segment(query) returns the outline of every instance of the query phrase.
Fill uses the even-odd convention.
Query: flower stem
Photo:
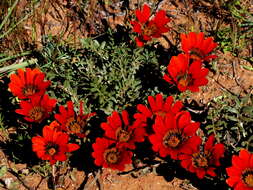
[[[56,167],[54,164],[52,167],[52,178],[53,186],[53,190],[56,190]]]

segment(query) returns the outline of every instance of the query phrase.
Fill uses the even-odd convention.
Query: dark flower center
[[[22,90],[23,95],[26,96],[31,96],[38,92],[38,90],[37,86],[29,84],[25,85],[25,86]]]
[[[192,159],[193,165],[194,166],[198,168],[207,168],[209,166],[209,162],[211,154],[210,152],[206,151],[205,152],[201,152],[195,153],[192,155]]]
[[[72,117],[68,119],[66,123],[66,127],[68,131],[68,132],[73,133],[82,133],[82,129],[83,129],[86,123],[85,122],[79,115],[76,120],[75,117]]]
[[[242,174],[242,178],[244,183],[249,187],[253,187],[253,169],[246,169]]]
[[[192,79],[191,75],[187,74],[182,74],[184,75],[179,75],[178,78],[178,82],[181,86],[186,87],[192,85],[193,81],[193,77]]]
[[[46,145],[46,153],[51,156],[55,155],[58,151],[59,147],[57,144],[50,142]]]
[[[128,142],[131,138],[132,132],[127,131],[122,129],[123,128],[119,128],[116,132],[116,136],[118,141],[121,142]]]
[[[120,152],[116,149],[118,148],[113,147],[115,148],[107,149],[104,153],[104,157],[105,161],[109,164],[115,164],[119,162],[120,158]]]
[[[166,147],[173,148],[177,148],[182,143],[184,139],[180,131],[178,130],[172,130],[168,131],[165,135],[163,139],[163,145]]]
[[[33,107],[29,112],[29,114],[28,114],[30,118],[34,120],[34,121],[38,121],[42,119],[44,115],[45,111],[46,110],[42,107]]]
[[[157,29],[156,25],[154,24],[150,25],[145,25],[143,29],[143,35],[151,36],[156,33]]]
[[[205,55],[200,49],[196,48],[192,48],[190,51],[190,58],[194,60],[199,60],[203,59]]]

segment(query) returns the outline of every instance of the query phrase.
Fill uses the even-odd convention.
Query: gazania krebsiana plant
[[[220,158],[224,156],[224,152],[225,150],[224,145],[220,143],[214,144],[215,139],[214,135],[211,135],[206,142],[202,150],[200,147],[201,143],[201,140],[196,140],[195,145],[196,143],[196,146],[192,146],[187,149],[183,153],[179,155],[179,159],[181,160],[181,166],[187,170],[191,172],[196,173],[197,177],[201,179],[204,178],[207,174],[213,177],[217,176],[216,175],[215,170],[219,165],[220,167]]]
[[[101,127],[105,132],[104,136],[115,141],[118,145],[119,146],[126,147],[130,149],[135,149],[135,143],[138,142],[142,142],[146,139],[143,138],[146,136],[145,124],[141,122],[137,122],[135,121],[132,123],[130,122],[128,112],[125,110],[123,110],[121,116],[118,112],[114,111],[112,115],[107,117],[107,122],[105,122],[101,123]]]
[[[95,143],[91,146],[93,147],[92,157],[96,160],[94,161],[97,166],[101,166],[105,168],[111,168],[111,169],[123,171],[125,169],[125,165],[127,164],[131,164],[132,162],[132,157],[133,153],[131,151],[127,150],[123,147],[116,144],[114,140],[112,140],[104,138],[97,138]]]
[[[10,79],[9,88],[13,94],[13,95],[18,97],[20,99],[28,99],[35,95],[42,95],[45,93],[46,89],[51,83],[50,81],[44,81],[45,75],[46,74],[42,73],[38,68],[33,69],[27,68],[26,67],[25,72],[22,68],[17,70],[17,74],[11,74]]]
[[[70,134],[74,134],[81,138],[83,138],[85,135],[85,128],[87,124],[87,120],[91,117],[95,115],[96,113],[92,112],[94,113],[84,114],[83,111],[83,105],[82,101],[80,102],[79,113],[76,113],[74,110],[74,106],[72,101],[68,101],[67,104],[67,108],[63,107],[65,106],[60,106],[59,109],[60,114],[55,114],[55,119],[61,124],[61,128],[64,132],[65,131]]]
[[[20,105],[21,109],[16,109],[16,113],[20,114],[24,116],[25,116],[24,119],[30,122],[34,122],[39,123],[45,119],[45,118],[49,117],[49,113],[52,112],[56,104],[57,100],[55,99],[50,99],[48,95],[46,94],[42,95],[38,95],[30,96],[32,97],[28,100],[27,101],[23,100],[20,103]]]
[[[136,10],[135,13],[137,20],[131,21],[131,23],[133,27],[134,32],[138,33],[139,36],[135,38],[137,45],[137,46],[142,47],[146,42],[151,40],[153,38],[157,38],[161,37],[162,33],[169,32],[169,28],[165,25],[171,20],[166,16],[166,12],[163,10],[158,11],[155,15],[154,18],[150,19],[151,15],[150,7],[146,4],[144,4],[142,8],[142,10]]]
[[[183,103],[180,101],[178,101],[174,102],[174,100],[172,96],[168,96],[164,101],[162,94],[158,94],[154,97],[152,96],[148,96],[148,100],[149,106],[146,106],[142,104],[138,104],[137,107],[137,109],[139,113],[134,114],[134,118],[137,120],[142,120],[140,121],[146,122],[148,118],[154,119],[156,115],[157,116],[160,116],[165,117],[165,116],[167,113],[174,114],[178,113],[183,107]]]
[[[43,160],[49,160],[51,165],[55,164],[57,160],[58,161],[63,161],[67,160],[67,156],[66,153],[74,151],[78,149],[79,149],[79,145],[75,144],[72,144],[68,143],[69,139],[69,136],[65,133],[52,129],[48,126],[43,127],[43,135],[41,136],[37,136],[32,138],[32,148],[34,152],[36,152],[37,156]]]
[[[226,181],[227,184],[235,190],[253,190],[253,154],[244,149],[243,149],[241,150],[240,151],[239,156],[235,155],[233,155],[232,160],[232,166],[228,168],[226,168],[227,173],[229,177]]]
[[[196,132],[199,128],[200,124],[197,122],[192,122],[191,119],[190,113],[186,111],[181,111],[175,115],[171,114],[167,114],[164,118],[160,116],[156,116],[155,122],[153,126],[154,134],[150,135],[149,139],[152,144],[152,148],[154,151],[159,153],[161,157],[165,157],[169,155],[173,159],[178,159],[178,155],[182,153],[188,149],[192,146],[196,146],[195,142],[200,138],[196,136]]]
[[[51,129],[58,131],[63,131],[61,129],[61,125],[55,120],[51,122],[48,127]]]
[[[205,38],[203,32],[198,33],[192,32],[191,31],[188,35],[186,34],[182,34],[180,35],[181,39],[182,50],[187,54],[189,54],[191,59],[193,60],[206,61],[210,61],[208,60],[218,57],[215,55],[210,55],[211,52],[216,48],[218,44],[214,42],[212,37]]]
[[[168,66],[167,67],[168,74],[165,74],[163,78],[168,82],[168,83],[177,85],[178,89],[183,92],[184,91],[189,90],[193,92],[197,92],[199,91],[199,87],[207,84],[209,80],[205,79],[208,74],[209,70],[208,69],[203,67],[201,62],[199,60],[193,61],[191,64],[190,60],[190,56],[187,54],[180,54],[177,56],[173,56]]]

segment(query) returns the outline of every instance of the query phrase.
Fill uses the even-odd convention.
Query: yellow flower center
[[[159,111],[155,112],[155,115],[159,116],[164,117],[166,116],[166,112],[162,111]]]
[[[118,141],[121,142],[127,142],[131,139],[131,135],[132,133],[122,129],[123,128],[119,128],[116,132],[116,136]]]
[[[51,142],[47,142],[49,143],[46,145],[46,153],[51,156],[55,155],[57,153],[58,149],[58,145]]]
[[[205,55],[200,49],[196,48],[192,48],[190,51],[190,58],[194,60],[199,60],[203,59]]]
[[[178,78],[178,82],[181,86],[185,87],[189,86],[193,83],[193,79],[192,79],[191,75],[186,74],[182,75],[180,77],[180,74]]]
[[[154,24],[153,24],[149,26],[147,25],[145,25],[143,29],[143,35],[151,36],[152,35],[156,33],[157,29],[156,25]]]
[[[203,153],[204,152],[200,152],[193,154],[192,158],[193,166],[194,166],[198,168],[207,168],[209,165],[209,158],[211,155],[211,153],[206,151]]]
[[[117,148],[110,148],[112,149],[107,149],[104,153],[104,157],[105,161],[109,164],[114,164],[118,163],[118,162],[120,159],[120,152],[118,152]]]
[[[66,127],[68,131],[68,132],[76,134],[77,133],[82,133],[83,131],[83,129],[86,123],[85,122],[79,115],[76,120],[75,117],[72,117],[67,120]]]
[[[48,151],[48,154],[52,156],[53,155],[57,152],[56,151],[54,148],[50,148]]]
[[[23,95],[26,96],[31,96],[38,92],[38,90],[37,86],[33,85],[25,85],[25,86],[22,91]]]
[[[251,169],[247,169],[243,172],[242,177],[243,181],[247,186],[252,188],[253,186],[253,170]]]
[[[34,120],[34,121],[38,121],[42,120],[44,115],[45,111],[43,107],[33,107],[29,112],[29,114],[28,114],[30,118]]]
[[[165,135],[163,139],[163,145],[166,147],[172,148],[176,148],[183,142],[184,138],[182,136],[181,132],[178,130],[171,130],[169,131],[165,134]]]

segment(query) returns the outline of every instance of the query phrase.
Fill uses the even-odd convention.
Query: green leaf
[[[7,165],[6,167],[5,165],[1,167],[0,170],[0,178],[4,176],[7,172]]]
[[[249,71],[253,71],[253,67],[251,66],[242,65],[243,68]]]
[[[242,111],[246,114],[251,115],[249,116],[253,117],[253,106],[247,106],[243,107]]]

